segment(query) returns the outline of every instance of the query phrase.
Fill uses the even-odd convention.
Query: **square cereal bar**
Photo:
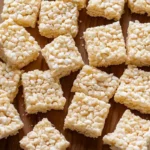
[[[129,66],[125,71],[120,79],[121,82],[114,97],[114,99],[115,101],[120,103],[123,104],[131,109],[139,110],[141,113],[145,113],[150,114],[150,77],[150,72],[147,72],[139,69],[133,66]]]
[[[128,6],[130,9],[132,13],[144,14],[147,13],[149,17],[150,15],[150,0],[128,0]]]
[[[66,100],[63,96],[63,92],[60,85],[59,80],[51,77],[51,73],[49,70],[47,71],[33,70],[35,71],[30,71],[26,73],[23,73],[22,77],[22,81],[24,92],[24,96],[26,107],[26,112],[30,114],[36,113],[39,112],[45,112],[52,109],[59,110],[63,110]]]
[[[79,10],[80,10],[86,7],[86,1],[88,0],[56,0],[58,1],[71,2],[72,2],[72,3],[77,5]]]
[[[77,8],[74,4],[70,2],[66,3],[62,1],[42,1],[41,5],[41,9],[39,19],[39,31],[41,35],[46,37],[49,38],[54,38],[60,35],[63,35],[69,33],[74,37],[77,35],[78,31],[78,17],[79,13]]]
[[[98,98],[100,100],[107,102],[112,98],[115,93],[116,90],[119,85],[119,79],[111,74],[107,74],[107,73],[97,69],[97,68],[92,67],[87,65],[85,65],[80,72],[77,77],[73,84],[72,91],[73,92],[79,92],[83,93],[92,97]]]
[[[64,128],[67,129],[74,130],[88,137],[97,138],[100,136],[101,136],[105,121],[109,112],[110,104],[108,104],[102,101],[100,101],[96,98],[93,98],[82,93],[75,93],[75,95],[70,106],[69,105],[68,113],[65,119]]]
[[[18,92],[18,89],[20,84],[20,80],[22,72],[22,71],[15,69],[14,69],[7,65],[1,62],[0,63],[0,90],[3,90],[8,93],[6,94],[12,103]]]
[[[11,18],[18,24],[25,27],[30,27],[34,28],[36,24],[37,19],[40,7],[41,1],[42,0],[4,0],[4,4],[3,9],[1,16],[3,20],[8,20],[6,19]]]
[[[75,45],[75,41],[74,40],[70,35],[66,36],[67,35],[63,35],[56,38],[49,44],[45,46],[42,50],[42,54],[44,57],[51,71],[53,76],[56,76],[61,77],[69,75],[72,72],[74,72],[80,69],[84,64],[83,60],[82,59],[81,55],[78,51],[78,49]]]
[[[126,110],[116,127],[115,131],[104,136],[103,140],[105,144],[106,144],[110,145],[112,150],[149,150],[148,145],[149,147],[150,141],[150,121],[143,119],[138,116],[136,116],[128,110]]]
[[[91,15],[89,16],[97,17],[101,17],[99,16],[106,18],[110,20],[112,19],[116,20],[120,20],[121,16],[124,12],[124,7],[126,0],[89,0],[87,8],[87,14]]]
[[[112,23],[112,24],[95,27],[89,28],[84,32],[84,37],[88,54],[89,64],[92,66],[98,67],[102,67],[102,66],[106,67],[110,65],[118,65],[124,63],[126,59],[126,52],[124,38],[123,36],[121,27],[119,22],[114,22],[116,23]]]
[[[27,134],[27,136],[23,137],[24,138],[20,141],[20,145],[22,149],[27,150],[66,150],[68,146],[69,148],[69,143],[61,133],[56,129],[55,128],[48,120],[48,119],[45,118],[37,124],[32,131]]]
[[[150,33],[150,23],[140,23],[137,21],[135,22],[130,22],[129,25],[128,29],[127,46],[127,62],[125,63],[138,66],[150,66]]]
[[[10,100],[7,96],[7,93],[5,91],[1,90],[0,91],[0,139],[5,138],[7,138],[9,136],[16,135],[21,128],[23,128],[23,124],[17,111],[13,105],[14,104],[10,104]]]
[[[21,26],[17,25],[12,19],[9,19],[0,24],[0,43],[2,46],[1,52],[0,53],[0,57],[6,62],[10,65],[16,68],[22,68],[27,65],[31,62],[37,59],[38,55],[39,55],[40,47],[33,37]]]

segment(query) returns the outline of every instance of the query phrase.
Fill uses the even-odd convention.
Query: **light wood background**
[[[76,132],[73,132],[69,130],[64,131],[63,128],[64,119],[67,113],[68,107],[71,101],[74,94],[70,92],[73,82],[75,79],[78,72],[77,72],[61,79],[62,89],[63,87],[64,95],[67,100],[64,111],[50,111],[44,114],[40,113],[36,115],[28,115],[25,113],[24,100],[22,94],[22,88],[21,86],[17,96],[15,100],[14,104],[20,115],[25,125],[23,129],[15,136],[9,137],[5,139],[0,140],[0,150],[21,150],[19,144],[19,140],[25,135],[32,130],[33,126],[39,121],[43,118],[46,117],[51,121],[60,132],[64,134],[66,138],[70,143],[72,145],[67,150],[110,150],[109,146],[103,145],[102,138],[105,134],[113,131],[116,125],[123,113],[127,109],[125,106],[115,103],[113,99],[110,100],[111,106],[110,112],[105,124],[102,137],[95,139],[88,138]],[[96,18],[91,17],[86,14],[86,8],[80,12],[79,21],[79,33],[75,39],[77,47],[78,47],[83,59],[86,64],[88,64],[88,59],[86,50],[84,46],[84,40],[79,38],[83,36],[83,32],[87,29],[85,28],[108,24],[113,22],[100,17]],[[125,8],[125,12],[120,21],[121,23],[124,36],[126,39],[128,25],[130,20],[138,20],[141,22],[150,22],[150,16],[149,18],[145,15],[140,15],[132,14],[132,15],[126,4]],[[42,56],[39,56],[38,60],[25,67],[25,71],[33,70],[34,69],[47,70],[48,68],[46,63]],[[42,49],[46,44],[51,42],[51,40],[40,36],[37,26],[35,29],[27,28],[27,30],[32,34],[38,42]],[[120,77],[126,67],[125,65],[121,65],[117,66],[113,66],[106,68],[99,68],[109,73],[114,73],[118,77]],[[150,116],[141,114],[136,111],[132,111],[144,118],[150,119]],[[3,6],[3,0],[0,0],[0,14]],[[150,70],[148,67],[143,69]],[[2,22],[1,20],[0,18],[0,22]]]

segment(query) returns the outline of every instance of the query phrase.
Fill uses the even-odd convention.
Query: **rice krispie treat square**
[[[42,0],[4,0],[4,4],[3,9],[1,16],[3,20],[7,20],[7,19],[11,18],[18,24],[25,27],[30,27],[34,28],[36,24],[37,19],[40,7],[41,1]]]
[[[110,20],[112,19],[116,20],[120,20],[121,16],[124,12],[124,7],[126,0],[89,0],[87,8],[87,14],[91,15],[89,16],[98,17],[102,17],[106,18]]]
[[[56,129],[55,128],[48,120],[48,119],[45,118],[37,124],[32,131],[27,134],[27,136],[23,137],[24,138],[20,141],[20,145],[22,149],[27,150],[66,150],[68,146],[69,148],[69,143],[61,133]]]
[[[129,66],[128,69],[125,70],[121,78],[120,79],[121,82],[114,97],[114,100],[119,103],[123,104],[128,107],[128,108],[137,110],[141,112],[141,113],[145,113],[150,114],[150,77],[150,72],[147,72],[139,69],[133,66]]]
[[[88,0],[56,0],[58,1],[71,2],[76,5],[77,5],[78,9],[80,10],[86,7],[86,1]]]
[[[130,21],[128,29],[127,46],[127,62],[125,63],[138,66],[150,66],[150,33],[150,23],[139,23],[138,21],[132,22]]]
[[[81,55],[78,50],[79,49],[75,46],[75,42],[74,40],[70,35],[66,36],[67,35],[63,35],[56,38],[49,44],[48,44],[41,50],[42,54],[46,61],[50,69],[53,76],[61,77],[69,75],[72,72],[74,72],[80,69],[84,64],[83,60],[82,59]]]
[[[0,57],[6,62],[10,65],[16,68],[22,68],[27,65],[31,62],[37,59],[39,52],[41,48],[40,47],[33,37],[21,26],[17,25],[12,19],[9,19],[0,24],[0,43],[2,46],[2,48],[0,52]]]
[[[41,35],[46,37],[49,38],[54,38],[60,35],[68,34],[68,33],[72,35],[74,37],[77,35],[78,31],[78,19],[79,13],[77,8],[74,4],[70,2],[56,1],[42,1],[41,6],[41,8],[39,18],[39,31]]]
[[[17,111],[13,105],[13,104],[10,103],[10,99],[7,97],[7,93],[5,91],[1,90],[0,91],[0,139],[5,138],[9,137],[7,136],[12,136],[17,134],[19,129],[23,128],[23,122],[21,120],[19,115]]]
[[[88,137],[97,138],[100,136],[101,136],[105,121],[109,112],[110,104],[108,104],[102,101],[100,101],[96,98],[93,98],[82,93],[75,93],[75,95],[70,106],[69,105],[68,113],[65,119],[64,128],[65,129],[75,130],[76,131]]]
[[[128,6],[130,9],[132,13],[144,14],[147,13],[149,17],[150,15],[150,0],[128,0]]]
[[[1,62],[0,63],[0,90],[3,90],[8,93],[6,94],[12,103],[18,92],[18,89],[20,84],[20,80],[22,72],[22,71],[15,69],[14,69],[7,65]]]
[[[61,86],[58,79],[51,77],[51,73],[49,70],[47,71],[33,70],[35,71],[31,71],[22,74],[22,80],[24,95],[25,102],[26,108],[26,112],[30,114],[36,113],[39,112],[45,112],[52,109],[59,110],[63,110],[66,100],[64,96],[63,98],[63,92],[61,88]]]
[[[149,150],[150,138],[150,121],[143,119],[138,116],[136,116],[128,110],[126,110],[116,127],[115,131],[104,136],[103,140],[105,144],[106,144],[110,145],[112,150]]]
[[[110,65],[118,65],[124,63],[126,59],[126,53],[125,44],[123,36],[121,27],[119,22],[114,22],[116,23],[112,23],[112,24],[95,27],[89,28],[84,32],[84,37],[88,54],[89,64],[92,66],[98,67],[102,67],[102,66],[106,67]]]
[[[107,102],[112,98],[115,93],[116,90],[119,85],[119,79],[111,74],[107,74],[107,73],[97,69],[97,68],[92,67],[87,65],[85,65],[80,72],[77,77],[73,84],[72,91],[73,92],[80,92],[103,101]]]

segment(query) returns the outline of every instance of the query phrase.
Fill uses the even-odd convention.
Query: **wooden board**
[[[113,131],[118,121],[122,115],[126,108],[122,105],[115,103],[113,99],[110,100],[111,106],[110,112],[108,117],[104,128],[102,137],[95,139],[88,138],[81,135],[76,132],[73,132],[69,130],[64,131],[63,128],[64,119],[67,113],[68,106],[69,106],[71,101],[74,94],[70,92],[73,82],[78,72],[70,74],[72,75],[65,77],[61,79],[61,83],[63,88],[64,94],[67,100],[64,111],[51,111],[45,114],[39,113],[36,115],[26,115],[24,105],[24,100],[22,96],[22,88],[21,86],[17,96],[15,100],[14,104],[20,114],[23,121],[25,125],[23,129],[15,136],[10,137],[6,139],[0,140],[0,150],[21,150],[19,144],[19,140],[30,131],[31,131],[34,125],[43,118],[46,117],[55,125],[58,130],[64,134],[66,138],[72,144],[68,150],[110,150],[108,145],[103,145],[102,138],[105,134]],[[84,40],[79,38],[83,36],[83,32],[87,29],[85,28],[91,27],[108,24],[113,22],[100,17],[98,18],[89,17],[86,13],[86,9],[80,11],[79,24],[79,32],[76,38],[75,37],[76,44],[79,50],[82,55],[83,59],[86,64],[88,63],[88,59],[86,50],[84,47]],[[121,22],[122,27],[124,36],[126,39],[128,25],[130,20],[138,20],[141,22],[150,22],[150,16],[149,18],[145,15],[141,15],[131,14],[126,4],[125,13],[122,17]],[[32,63],[25,68],[25,71],[36,69],[44,70],[48,69],[47,65],[41,55],[36,62]],[[33,29],[29,28],[27,29],[31,34],[31,35],[35,37],[39,44],[42,48],[48,43],[52,40],[39,36],[38,28]],[[104,70],[109,73],[114,73],[118,77],[120,77],[126,67],[125,65],[120,65],[118,66],[113,66],[106,68],[100,68]],[[146,115],[142,115],[136,111],[132,111],[144,118],[150,119],[150,116]],[[0,14],[3,6],[3,0],[0,0]],[[150,71],[150,68],[143,68],[145,69]],[[1,20],[0,18],[0,22],[2,22]]]

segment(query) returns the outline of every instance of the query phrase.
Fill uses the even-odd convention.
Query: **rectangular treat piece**
[[[129,66],[125,71],[120,79],[121,83],[117,90],[117,91],[114,97],[114,100],[119,103],[123,104],[128,107],[128,108],[137,110],[141,112],[141,113],[145,113],[150,114],[150,99],[149,101],[150,95],[150,72],[147,72],[139,69],[133,66]]]
[[[110,24],[96,27],[88,28],[87,29],[84,33],[84,37],[88,54],[89,63],[91,66],[100,67],[104,66],[105,67],[112,65],[118,65],[124,63],[126,59],[126,53],[125,44],[123,36],[121,27],[119,22],[117,22]]]
[[[64,128],[67,129],[74,130],[88,137],[97,138],[100,136],[101,136],[105,121],[109,112],[110,104],[108,104],[102,101],[100,101],[96,98],[93,98],[82,93],[75,93],[75,95],[70,106],[69,105],[68,113],[65,119]]]
[[[0,24],[0,43],[2,46],[2,48],[0,52],[0,57],[6,62],[10,65],[16,68],[22,68],[27,65],[31,62],[37,59],[38,55],[39,55],[40,47],[33,37],[21,26],[17,25],[12,19],[9,19]]]
[[[7,93],[5,91],[1,90],[0,91],[0,139],[5,138],[9,137],[7,136],[12,136],[17,134],[19,129],[23,128],[23,124],[17,111],[13,105],[14,104],[10,104],[10,100],[7,96]]]
[[[150,23],[139,23],[138,21],[132,22],[130,21],[128,29],[127,46],[127,61],[126,63],[131,65],[142,66],[150,66],[150,35]]]
[[[86,1],[88,0],[56,0],[58,1],[71,2],[76,5],[77,5],[78,9],[79,10],[80,10],[86,7]]]
[[[3,90],[8,93],[6,94],[12,103],[18,92],[18,89],[20,84],[20,80],[22,72],[22,71],[15,69],[14,69],[7,65],[1,62],[0,63],[0,90]]]
[[[149,17],[150,15],[150,0],[128,0],[128,6],[130,9],[132,13],[143,14],[147,13]]]
[[[25,27],[30,27],[34,28],[36,24],[37,19],[40,7],[41,1],[42,0],[4,0],[4,4],[3,9],[1,16],[3,20],[7,20],[7,19],[11,18],[18,24]]]
[[[20,145],[22,149],[27,150],[66,150],[68,146],[69,148],[69,143],[61,133],[56,129],[55,128],[48,120],[48,119],[45,118],[37,124],[32,131],[27,134],[27,136],[23,137],[24,138],[20,141]]]
[[[78,17],[79,13],[77,7],[73,3],[69,2],[68,3],[61,1],[42,1],[41,6],[40,14],[39,19],[39,31],[41,35],[46,37],[49,38],[54,38],[60,35],[68,34],[68,33],[72,35],[74,37],[77,35],[78,31]]]
[[[150,121],[143,119],[138,116],[136,116],[128,110],[126,110],[116,127],[115,131],[104,136],[103,140],[105,144],[106,144],[110,145],[112,150],[149,150],[150,138]]]
[[[23,86],[24,96],[26,108],[26,112],[30,114],[36,113],[39,112],[45,112],[52,109],[59,110],[63,110],[66,100],[63,96],[63,92],[60,85],[59,80],[51,77],[51,73],[49,70],[47,71],[33,70],[35,71],[30,71],[26,73],[23,73],[22,78],[22,82]]]
[[[106,18],[110,20],[112,19],[116,20],[120,20],[121,17],[124,12],[124,7],[126,0],[89,0],[87,8],[87,14],[91,15],[89,16],[98,17],[102,17]]]
[[[61,77],[69,75],[72,72],[74,72],[80,69],[84,64],[83,60],[82,59],[81,55],[78,51],[78,49],[75,45],[75,41],[74,40],[70,35],[66,36],[63,36],[63,35],[56,38],[49,44],[45,46],[42,50],[42,54],[46,61],[50,69],[53,76]]]
[[[77,77],[73,84],[72,91],[73,92],[79,92],[83,93],[92,97],[98,98],[100,100],[107,102],[112,98],[115,93],[116,90],[119,85],[119,79],[111,74],[107,74],[107,73],[97,69],[97,68],[92,67],[87,65],[85,65],[80,72]]]

